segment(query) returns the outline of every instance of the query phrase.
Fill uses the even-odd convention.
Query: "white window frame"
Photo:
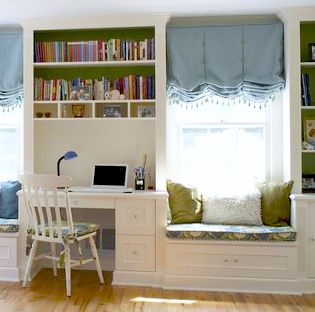
[[[265,129],[265,160],[266,180],[279,181],[283,181],[283,119],[282,100],[282,96],[278,95],[275,100],[264,108],[266,116]],[[180,175],[180,154],[182,138],[180,137],[181,129],[185,125],[190,123],[188,122],[179,122],[175,113],[168,110],[167,117],[167,178],[178,180]],[[220,123],[216,122],[207,122],[207,124],[219,125],[224,123],[224,121]],[[234,123],[237,124],[246,124],[246,122]],[[262,124],[257,122],[247,124]],[[195,122],[191,122],[191,124],[199,124]],[[232,124],[232,122],[228,122],[225,124]]]

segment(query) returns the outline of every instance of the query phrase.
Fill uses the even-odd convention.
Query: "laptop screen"
[[[95,165],[94,167],[93,186],[105,187],[114,188],[123,188],[127,186],[127,180],[128,166],[125,164],[102,164],[100,165]]]

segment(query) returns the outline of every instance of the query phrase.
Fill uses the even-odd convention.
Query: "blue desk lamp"
[[[63,155],[63,156],[58,159],[57,164],[57,175],[60,176],[60,163],[63,159],[68,160],[78,157],[77,153],[73,151],[69,151],[67,152]]]

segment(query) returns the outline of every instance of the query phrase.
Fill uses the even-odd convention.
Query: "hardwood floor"
[[[234,311],[267,312],[271,311],[280,312],[292,311],[315,312],[315,295],[292,296],[284,295],[267,295],[232,293],[200,292],[165,290],[159,288],[141,287],[126,287],[110,286],[112,274],[104,271],[105,285],[99,285],[96,271],[86,271],[72,270],[72,298],[67,298],[65,292],[65,278],[62,270],[58,271],[59,276],[55,279],[52,274],[52,270],[44,269],[37,275],[28,288],[22,289],[22,283],[0,282],[0,312],[76,312],[80,311],[138,312],[172,312],[193,311],[204,312],[221,311],[227,312]]]

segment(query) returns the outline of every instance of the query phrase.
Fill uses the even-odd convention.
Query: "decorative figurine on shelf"
[[[112,100],[119,100],[120,98],[120,94],[119,90],[113,89],[115,90],[111,90],[109,93],[109,99]]]
[[[305,141],[302,143],[302,149],[305,150],[314,150],[315,148],[315,146]]]
[[[70,96],[70,100],[79,100],[79,96],[78,91],[74,90],[72,92],[71,90]]]

